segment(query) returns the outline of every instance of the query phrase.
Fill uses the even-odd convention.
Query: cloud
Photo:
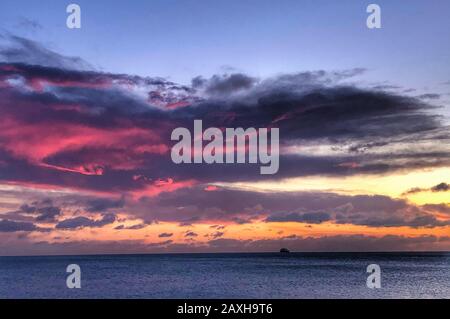
[[[148,224],[142,223],[133,225],[129,226],[121,225],[115,227],[114,229],[117,230],[139,230],[144,228],[148,226],[146,225]]]
[[[215,232],[209,235],[213,238],[216,239],[222,237],[224,234],[224,232],[216,231],[218,232]]]
[[[294,192],[262,192],[221,187],[214,192],[204,191],[204,184],[161,193],[156,196],[125,201],[120,211],[126,214],[126,218],[116,219],[122,224],[115,226],[115,230],[140,230],[155,222],[177,223],[180,227],[195,224],[210,224],[209,228],[218,233],[223,232],[226,226],[218,223],[242,224],[256,222],[299,223],[307,225],[326,223],[357,225],[378,228],[404,227],[417,228],[427,228],[444,227],[450,225],[448,204],[440,204],[414,205],[406,200],[377,195],[347,195],[325,192],[298,191]],[[1,214],[4,219],[26,222],[42,222],[54,224],[55,229],[75,229],[83,227],[99,227],[114,222],[114,214],[103,211],[103,217],[99,219],[82,216],[67,218],[64,212],[86,212],[95,200],[92,196],[87,196],[75,195],[55,196],[58,202],[48,199],[21,205],[21,209]],[[139,223],[123,223],[137,219],[143,221]],[[117,200],[111,198],[109,203]],[[107,199],[100,196],[101,201]],[[189,230],[185,233],[195,233]],[[186,237],[195,237],[190,234]]]
[[[161,233],[157,236],[160,238],[165,238],[172,237],[173,235],[173,233]]]
[[[165,241],[153,243],[150,243],[145,246],[149,247],[162,248],[160,247],[164,248],[173,243],[173,241],[171,240],[167,240]]]
[[[414,194],[422,192],[428,190],[426,189],[415,187],[413,188],[412,188],[401,194],[404,195],[402,196],[407,195]]]
[[[440,214],[443,214],[450,215],[450,203],[446,204],[442,203],[443,204],[426,204],[422,206],[425,210]]]
[[[91,69],[90,65],[82,59],[78,57],[67,57],[52,51],[46,48],[37,42],[23,37],[12,35],[3,35],[9,43],[9,47],[0,50],[0,61],[2,60],[9,63],[24,63],[32,65],[38,65],[50,67],[73,69]],[[21,24],[26,24],[28,27],[39,28],[39,24],[37,22],[29,20],[23,20]]]
[[[106,214],[100,219],[96,220],[81,216],[64,220],[56,224],[55,229],[63,229],[67,230],[74,229],[78,229],[86,227],[102,227],[106,225],[114,223],[116,220],[116,216],[112,214]]]
[[[35,202],[29,205],[25,204],[20,207],[20,211],[17,213],[22,213],[27,215],[31,215],[35,216],[35,220],[41,222],[48,222],[55,221],[57,217],[61,215],[62,211],[60,207],[53,206],[52,201],[48,199],[46,199],[40,202]]]
[[[0,232],[19,232],[26,231],[24,232],[38,231],[42,232],[45,231],[49,231],[49,229],[47,229],[41,228],[30,222],[24,222],[14,221],[3,219],[1,220],[0,221]]]
[[[188,231],[185,233],[185,237],[197,237],[198,235],[198,234],[192,231]]]
[[[379,84],[381,85],[376,85],[372,87],[372,89],[379,90],[398,90],[402,88],[401,86],[386,84]]]
[[[204,79],[203,77],[199,76],[192,79],[192,87],[195,89],[202,89],[209,95],[228,95],[243,90],[247,90],[251,88],[257,81],[257,79],[241,73],[235,73],[233,74],[215,75],[208,79]]]
[[[210,228],[218,230],[222,230],[226,228],[226,226],[222,225],[211,225]]]
[[[257,165],[222,165],[220,171],[213,166],[176,165],[170,160],[171,132],[176,127],[192,127],[194,119],[202,119],[205,127],[279,127],[281,134],[280,170],[274,178],[280,178],[314,175],[329,175],[378,174],[398,170],[448,166],[450,155],[443,147],[424,152],[410,146],[422,140],[439,140],[443,146],[449,137],[438,116],[430,113],[435,107],[416,98],[344,85],[340,81],[359,75],[364,69],[355,69],[340,71],[313,71],[282,75],[251,82],[252,77],[241,74],[217,76],[193,87],[182,86],[160,78],[149,78],[123,74],[115,74],[20,63],[2,63],[0,67],[0,80],[8,86],[0,90],[0,97],[4,102],[1,107],[4,120],[0,122],[0,155],[3,160],[1,180],[103,191],[133,192],[148,189],[150,182],[165,179],[183,181],[195,179],[202,183],[258,180],[269,177],[260,175]],[[213,86],[239,88],[239,94],[210,97],[196,94],[199,86]],[[317,154],[299,151],[303,146],[334,145],[343,149],[342,154],[327,153]],[[150,91],[155,98],[147,100]]]
[[[356,195],[352,196],[326,192],[262,192],[239,189],[221,188],[214,192],[205,192],[203,186],[195,186],[188,188],[184,188],[171,192],[162,193],[156,197],[144,199],[129,208],[137,218],[170,222],[177,222],[190,219],[194,222],[201,223],[213,221],[232,222],[236,223],[257,221],[276,222],[295,222],[309,224],[317,224],[325,222],[340,224],[349,224],[373,227],[399,227],[403,226],[415,228],[425,227],[430,228],[450,225],[450,219],[437,218],[440,213],[438,207],[420,206],[415,205],[403,199],[397,199],[386,196],[376,195]]]
[[[331,220],[330,214],[323,212],[311,212],[309,213],[297,213],[277,214],[271,215],[266,218],[266,222],[295,222],[311,224],[320,224],[327,221]]]
[[[48,207],[38,208],[37,211],[39,215],[36,217],[36,221],[52,221],[56,219],[54,218],[62,214],[60,208],[52,206],[50,206]]]
[[[450,190],[450,185],[444,182],[429,188],[423,188],[415,187],[408,190],[402,194],[403,196],[408,195],[424,192],[445,192]]]
[[[88,201],[86,209],[90,212],[103,212],[110,209],[115,208],[120,208],[124,207],[125,201],[124,197],[122,197],[122,198],[118,200],[114,200],[102,198],[96,198]]]
[[[176,253],[199,252],[278,252],[281,247],[286,247],[294,252],[374,252],[405,251],[446,251],[450,249],[450,237],[424,236],[413,237],[393,235],[387,235],[379,237],[357,234],[355,235],[344,235],[317,237],[299,237],[277,239],[243,240],[224,238],[213,239],[206,243],[193,243],[177,244],[170,240],[160,242],[146,243],[136,240],[108,241],[97,241],[87,240],[63,242],[54,242],[42,241],[33,243],[28,241],[19,241],[9,245],[4,242],[0,242],[0,255],[38,255],[43,253],[52,255],[57,254],[71,255],[88,254],[95,254],[100,251],[106,254],[127,253],[131,254],[146,253]]]
[[[441,183],[431,188],[431,191],[434,192],[445,192],[450,190],[450,185],[446,183]]]
[[[430,93],[426,94],[423,94],[418,96],[419,99],[423,99],[428,100],[426,99],[434,100],[438,99],[442,96],[440,94]]]

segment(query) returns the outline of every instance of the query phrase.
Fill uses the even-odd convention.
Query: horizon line
[[[349,253],[358,254],[385,254],[400,253],[407,254],[416,253],[420,254],[427,253],[439,253],[450,254],[450,250],[447,251],[437,250],[436,251],[432,250],[427,251],[399,250],[397,251],[394,250],[390,251],[291,251],[288,253],[282,253],[278,251],[247,252],[167,252],[161,253],[157,252],[153,253],[103,253],[81,254],[55,254],[51,255],[47,254],[43,255],[0,255],[0,258],[7,257],[68,257],[91,256],[127,256],[150,255],[192,255],[223,254],[280,254],[284,256],[287,256],[291,254],[351,254]]]

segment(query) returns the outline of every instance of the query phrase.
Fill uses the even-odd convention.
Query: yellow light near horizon
[[[377,195],[386,195],[394,198],[403,197],[407,198],[412,202],[420,205],[428,203],[446,203],[450,202],[448,192],[424,192],[403,196],[402,195],[405,191],[416,187],[428,189],[442,182],[450,182],[450,168],[446,167],[436,169],[418,170],[407,172],[400,172],[383,175],[358,175],[347,177],[313,177],[290,178],[279,181],[271,181],[244,183],[238,183],[220,184],[225,186],[260,191],[326,191],[350,195],[362,194]]]

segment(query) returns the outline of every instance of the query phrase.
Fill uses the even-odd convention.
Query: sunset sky
[[[233,252],[278,251],[282,246],[294,251],[450,250],[450,40],[450,1],[436,1],[375,1],[382,7],[382,29],[371,30],[366,27],[366,1],[161,0],[124,2],[77,1],[82,11],[82,29],[76,30],[66,28],[66,2],[45,0],[41,1],[1,0],[0,9],[0,255],[192,252]],[[170,155],[172,130],[179,127],[193,128],[194,119],[202,119],[204,128],[277,127],[280,131],[280,168],[276,175],[261,175],[256,164],[173,164]]]

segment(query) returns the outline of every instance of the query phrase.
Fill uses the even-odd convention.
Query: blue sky
[[[64,54],[80,56],[100,69],[107,71],[169,77],[173,80],[185,83],[198,74],[207,76],[220,72],[229,67],[257,76],[263,76],[307,70],[324,69],[328,70],[364,67],[371,71],[365,76],[368,81],[383,81],[420,89],[438,84],[450,80],[450,42],[448,38],[450,27],[448,16],[450,5],[448,1],[434,1],[431,6],[428,1],[376,1],[381,6],[383,28],[379,30],[370,30],[365,27],[367,1],[308,1],[288,0],[276,1],[247,0],[243,1],[227,0],[208,1],[204,0],[98,1],[76,1],[82,7],[82,30],[68,30],[65,25],[65,6],[71,2],[46,0],[40,1],[2,0],[0,14],[1,27],[16,34],[27,36],[44,43],[54,50]],[[33,29],[18,26],[23,18],[38,22],[43,28]]]

